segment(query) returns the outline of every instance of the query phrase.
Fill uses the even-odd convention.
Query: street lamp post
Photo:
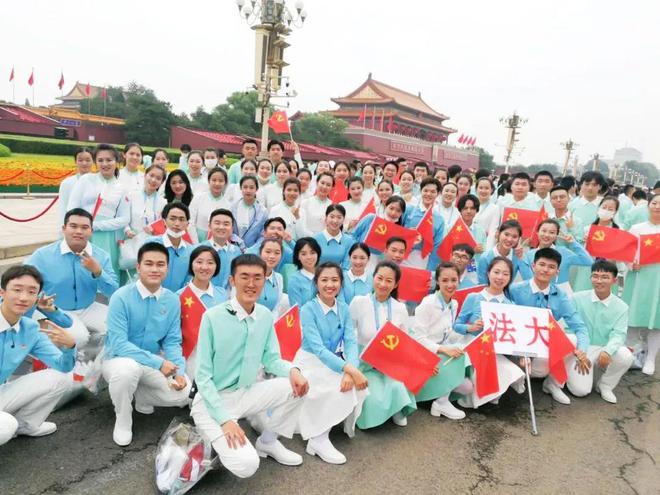
[[[260,104],[255,116],[255,122],[261,123],[261,156],[267,156],[268,128],[268,120],[270,116],[270,98],[276,96],[281,84],[283,68],[288,65],[283,58],[283,54],[286,47],[290,46],[285,39],[291,32],[291,27],[302,27],[307,16],[303,1],[296,1],[292,10],[285,0],[236,0],[239,13],[252,28],[255,32],[255,59],[254,86],[258,93],[258,100]]]
[[[514,111],[513,115],[506,118],[501,118],[500,121],[508,130],[505,159],[505,172],[509,173],[510,161],[515,143],[518,141],[516,138],[521,126],[527,122],[527,119],[523,119]]]

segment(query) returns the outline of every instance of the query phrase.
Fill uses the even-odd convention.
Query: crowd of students
[[[444,359],[461,357],[465,346],[484,329],[480,306],[482,301],[548,308],[576,346],[566,361],[568,391],[580,398],[596,390],[606,402],[617,402],[614,389],[635,360],[645,374],[653,375],[660,342],[660,264],[625,264],[592,257],[583,245],[590,225],[627,229],[636,236],[660,233],[660,183],[651,191],[609,182],[598,172],[585,172],[578,180],[541,171],[532,178],[523,172],[495,177],[488,170],[466,171],[398,160],[381,164],[322,160],[304,165],[299,155],[287,161],[280,141],[268,143],[269,158],[257,158],[257,142],[244,141],[241,160],[228,167],[222,151],[182,149],[181,162],[169,173],[167,151],[158,149],[147,160],[139,144],[128,144],[122,153],[106,144],[76,152],[77,173],[60,186],[61,239],[35,251],[23,265],[10,268],[2,275],[0,317],[0,445],[17,435],[41,436],[55,432],[56,425],[45,420],[72,387],[75,363],[93,363],[104,376],[116,415],[112,438],[120,446],[131,444],[133,410],[150,415],[157,406],[189,407],[196,426],[218,454],[223,465],[238,477],[251,476],[266,455],[287,466],[304,462],[277,439],[299,434],[307,441],[306,452],[336,465],[347,461],[328,438],[332,427],[341,423],[347,435],[391,421],[403,428],[419,402],[431,401],[431,415],[460,421],[470,409],[496,402],[509,389],[524,392],[524,362],[498,354],[499,391],[482,397],[476,393],[469,362],[450,372],[440,368],[417,395],[360,359],[360,353],[386,322],[391,322]],[[379,217],[414,230],[431,208],[432,252],[423,255],[424,238],[418,234],[407,257],[408,240],[391,236],[383,253],[365,244],[373,222]],[[294,305],[299,305],[303,344],[291,362],[282,359],[273,323]],[[403,266],[432,271],[433,287],[418,305],[398,300]],[[548,218],[537,224],[538,247],[531,248],[519,222],[501,218],[506,207],[546,211]],[[543,378],[543,390],[559,403],[571,404],[562,384],[548,374],[548,361],[540,358],[531,360],[531,376]],[[455,244],[448,259],[441,259],[436,250],[459,218],[469,229],[477,245]],[[182,335],[182,315],[193,300],[179,296],[190,289],[205,310],[197,333]],[[455,292],[481,283],[485,288],[468,296],[459,312]],[[237,420],[245,418],[260,435],[252,446]],[[331,199],[338,183],[344,184],[346,197]],[[25,369],[30,359],[42,362],[45,369]],[[372,200],[375,213],[364,214]]]

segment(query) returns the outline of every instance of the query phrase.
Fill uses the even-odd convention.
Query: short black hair
[[[457,204],[457,208],[459,212],[463,210],[466,206],[467,201],[472,201],[477,211],[479,210],[480,204],[478,197],[472,194],[466,194],[459,199]]]
[[[565,191],[568,195],[568,188],[565,186],[560,184],[560,185],[555,186],[550,190],[549,194],[551,194],[556,191]]]
[[[280,223],[285,230],[286,228],[286,222],[283,218],[278,216],[279,217],[273,217],[266,220],[263,228],[264,232],[266,231],[269,225],[275,222]]]
[[[607,185],[605,178],[601,172],[595,171],[588,171],[583,173],[580,179],[580,184],[586,182],[590,182],[595,181],[600,187],[602,191]]]
[[[284,146],[282,142],[278,140],[274,139],[273,139],[269,141],[267,145],[267,151],[270,151],[273,146],[279,146],[282,151],[284,151]]]
[[[640,189],[633,192],[632,197],[633,199],[642,200],[647,200],[648,198],[647,194],[642,190]]]
[[[491,174],[491,172],[487,169],[478,169],[475,173],[475,179],[478,180],[482,178],[489,178]]]
[[[340,285],[343,284],[344,275],[341,267],[337,263],[331,262],[323,262],[316,267],[313,280],[316,285],[321,273],[324,269],[335,269],[339,276],[340,280]]]
[[[242,142],[241,147],[242,147],[247,144],[253,144],[258,147],[258,143],[255,139],[251,138],[247,138],[249,139],[246,139]]]
[[[420,190],[424,189],[425,187],[429,185],[433,185],[435,186],[438,193],[440,193],[440,191],[442,187],[439,181],[433,177],[425,177],[420,183]]]
[[[451,179],[458,175],[462,172],[462,168],[459,164],[456,164],[449,166],[447,170],[449,180],[450,179]]]
[[[262,258],[255,254],[241,254],[232,260],[230,269],[230,273],[233,278],[239,266],[258,266],[262,268],[265,275],[267,270],[267,266],[265,262]]]
[[[63,225],[67,224],[70,217],[75,216],[85,217],[85,218],[89,219],[91,226],[93,223],[93,216],[87,210],[80,208],[74,208],[66,212],[64,219]]]
[[[460,272],[458,268],[455,264],[448,262],[441,262],[436,268],[434,275],[434,281],[438,281],[437,280],[440,276],[441,272],[446,269],[450,269],[454,270],[457,274],[460,279]]]
[[[182,144],[179,148],[181,152],[190,152],[192,149],[190,145],[186,143]]]
[[[631,184],[627,184],[623,186],[622,191],[623,193],[627,195],[630,191],[635,189],[635,186]]]
[[[458,244],[453,244],[451,252],[453,253],[459,251],[464,252],[470,256],[470,259],[474,257],[475,253],[474,249],[468,244],[464,243],[460,243]]]
[[[346,212],[345,207],[339,204],[331,204],[326,208],[325,215],[326,217],[331,213],[335,211],[339,212],[343,217],[346,217]]]
[[[591,273],[598,272],[607,272],[612,274],[615,279],[618,275],[618,268],[614,262],[602,259],[598,259],[591,265]]]
[[[169,263],[169,253],[166,247],[162,244],[157,242],[151,241],[146,243],[142,245],[138,251],[137,258],[137,262],[140,264],[145,253],[150,252],[158,252],[164,254],[168,263]]]
[[[554,177],[550,171],[544,170],[540,170],[542,171],[538,171],[534,176],[534,180],[535,182],[537,178],[544,176],[548,177],[553,181],[554,181]]]
[[[190,254],[189,264],[188,268],[188,272],[191,277],[194,277],[193,268],[193,263],[195,259],[205,252],[211,253],[211,254],[214,259],[216,266],[213,277],[217,276],[220,271],[221,267],[221,261],[219,256],[217,252],[213,247],[204,245],[200,245],[195,248]]]
[[[552,248],[539,248],[534,255],[534,263],[543,258],[548,260],[555,261],[558,267],[561,266],[562,257],[560,253],[556,250]]]
[[[41,291],[43,287],[43,277],[37,268],[31,265],[16,265],[7,269],[2,275],[0,282],[0,287],[2,290],[6,290],[8,283],[13,280],[25,276],[29,276],[35,279],[39,286],[39,291]]]
[[[190,211],[187,205],[181,202],[177,201],[172,201],[174,202],[167,203],[163,208],[161,215],[161,217],[165,220],[172,209],[178,209],[184,212],[187,220],[190,220]]]
[[[312,237],[302,237],[297,240],[293,252],[293,262],[299,270],[303,268],[302,264],[299,259],[300,252],[305,246],[309,246],[317,255],[317,265],[321,255],[321,248],[318,242]]]
[[[348,256],[350,257],[353,253],[355,251],[358,249],[364,251],[368,258],[371,256],[371,252],[369,247],[366,243],[362,242],[355,242],[350,248],[348,252]]]
[[[394,236],[387,239],[386,244],[386,248],[389,248],[391,244],[398,242],[403,244],[405,249],[407,249],[407,241],[400,237]]]
[[[540,221],[536,227],[536,232],[539,232],[542,225],[550,224],[556,227],[557,233],[558,235],[561,231],[561,227],[559,223],[556,219],[551,218],[547,218]]]
[[[512,176],[511,181],[513,184],[513,181],[518,180],[518,179],[525,180],[530,184],[531,184],[531,177],[525,172],[517,172]]]
[[[424,168],[428,174],[430,170],[428,165],[426,162],[420,161],[418,162],[416,162],[413,167],[413,170],[417,168]]]
[[[240,179],[239,184],[239,188],[242,188],[243,184],[248,181],[253,181],[255,185],[257,190],[259,189],[259,184],[257,179],[255,176],[247,175],[249,176],[244,176]]]
[[[230,210],[222,208],[219,208],[212,211],[209,217],[209,223],[212,223],[211,222],[215,216],[220,216],[220,215],[229,217],[230,218],[232,222],[232,226],[234,225],[235,221],[233,214]]]

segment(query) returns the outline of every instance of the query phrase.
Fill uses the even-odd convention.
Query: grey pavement
[[[497,405],[487,405],[476,411],[469,411],[466,420],[456,422],[430,417],[428,402],[409,418],[409,427],[401,428],[390,423],[374,430],[360,431],[352,441],[338,431],[333,432],[333,442],[349,459],[344,466],[332,466],[304,454],[304,442],[298,437],[284,443],[304,456],[304,465],[295,468],[281,466],[270,459],[263,460],[257,474],[251,479],[239,480],[223,469],[212,472],[189,493],[196,494],[228,493],[237,494],[399,494],[517,494],[523,492],[541,494],[627,494],[654,495],[660,493],[660,380],[632,371],[625,376],[616,392],[620,402],[615,405],[605,403],[596,393],[582,399],[574,399],[571,406],[560,406],[540,391],[540,381],[533,384],[540,436],[530,435],[527,396],[508,392]],[[154,482],[154,457],[159,437],[174,415],[186,417],[186,409],[159,409],[149,417],[134,412],[134,440],[129,448],[119,448],[112,441],[113,411],[107,392],[103,390],[99,397],[83,396],[53,415],[60,429],[54,435],[38,439],[19,437],[0,449],[0,495],[53,494],[156,494]]]
[[[25,223],[14,222],[0,216],[0,249],[18,246],[26,246],[34,244],[51,242],[57,238],[58,225],[58,202],[56,202],[45,215],[33,221]],[[44,210],[53,199],[55,195],[40,195],[31,200],[24,200],[21,195],[1,195],[0,200],[0,211],[10,216],[21,219],[29,218],[38,214]]]

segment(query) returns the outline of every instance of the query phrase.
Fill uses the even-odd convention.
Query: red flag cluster
[[[458,140],[458,144],[463,144],[467,146],[474,146],[476,142],[476,137],[471,137],[467,135],[461,134],[461,135]]]

